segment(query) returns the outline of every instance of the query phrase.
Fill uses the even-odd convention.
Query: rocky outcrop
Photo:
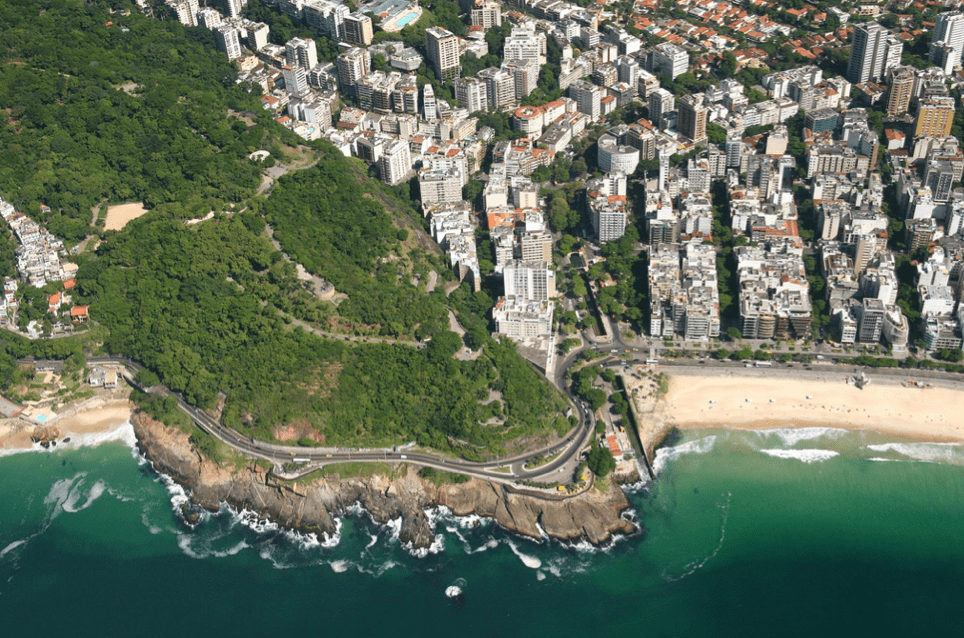
[[[607,541],[615,534],[630,534],[636,527],[619,516],[629,505],[622,491],[613,485],[605,495],[593,490],[581,495],[559,499],[519,491],[497,484],[474,479],[462,484],[436,486],[420,478],[414,468],[400,478],[375,476],[342,480],[331,477],[305,482],[283,482],[253,463],[239,469],[233,465],[224,466],[202,456],[185,433],[157,422],[139,411],[132,419],[140,450],[159,470],[190,489],[194,503],[215,511],[222,502],[257,512],[288,528],[332,534],[336,531],[335,518],[359,502],[376,522],[384,523],[401,518],[400,540],[417,548],[430,547],[435,533],[424,510],[442,504],[458,515],[474,514],[492,518],[508,530],[537,539],[541,538],[540,526],[550,537],[562,540],[586,539],[597,545]]]

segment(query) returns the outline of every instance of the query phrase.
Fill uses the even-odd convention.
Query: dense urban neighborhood
[[[40,345],[104,326],[95,339],[104,352],[136,359],[148,381],[161,381],[187,405],[221,410],[223,424],[271,442],[292,436],[306,446],[415,442],[479,461],[529,435],[544,443],[584,427],[620,462],[636,456],[625,429],[636,406],[666,391],[657,365],[674,360],[741,366],[844,361],[877,367],[961,369],[964,206],[961,99],[964,16],[953,3],[844,3],[694,2],[428,1],[381,0],[358,5],[324,0],[227,1],[166,0],[110,9],[103,37],[140,37],[154,25],[180,30],[205,48],[227,121],[193,110],[214,97],[185,86],[182,97],[137,82],[131,70],[109,72],[125,109],[181,109],[161,126],[176,127],[187,117],[214,149],[157,146],[139,162],[125,159],[109,170],[135,169],[137,187],[99,177],[104,188],[44,194],[40,179],[7,186],[0,211],[10,228],[13,263],[5,277],[0,319],[9,331]],[[170,418],[172,404],[144,396],[141,405]],[[253,382],[246,371],[276,367],[287,372]],[[227,344],[243,338],[267,345],[237,351]],[[423,388],[435,385],[439,396],[420,404]],[[171,252],[192,254],[191,263],[170,262]],[[84,376],[102,388],[104,369]],[[570,394],[569,409],[551,385]],[[613,361],[632,359],[616,374]]]
[[[264,108],[305,140],[325,138],[347,156],[362,158],[387,185],[410,184],[433,238],[445,249],[459,279],[475,290],[493,289],[492,329],[542,354],[543,368],[578,325],[604,336],[609,323],[669,341],[717,345],[720,338],[828,341],[844,346],[869,345],[903,359],[909,351],[960,361],[962,316],[957,312],[961,283],[964,194],[958,187],[964,165],[956,110],[964,36],[964,16],[951,3],[849,3],[693,2],[598,2],[588,6],[558,1],[406,3],[373,2],[355,7],[326,0],[276,0],[254,8],[238,0],[203,8],[194,0],[169,0],[169,8],[183,24],[211,29],[218,48],[239,65],[239,81],[260,92]],[[296,36],[276,45],[271,25]]]

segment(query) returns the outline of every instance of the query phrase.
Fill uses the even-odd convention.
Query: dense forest
[[[311,424],[332,445],[396,444],[411,440],[473,458],[502,449],[500,445],[524,435],[541,437],[567,430],[570,422],[559,415],[564,403],[516,352],[512,343],[485,342],[483,355],[471,362],[452,358],[462,341],[447,329],[438,331],[426,349],[397,345],[355,344],[319,338],[299,328],[291,329],[271,303],[274,299],[305,294],[295,279],[278,270],[284,266],[266,238],[252,232],[241,215],[224,216],[195,226],[160,219],[134,225],[130,231],[113,236],[81,270],[78,291],[92,302],[92,318],[111,329],[106,348],[139,359],[194,404],[212,407],[219,391],[227,394],[224,423],[252,435],[272,440],[277,424]],[[490,394],[490,388],[504,396],[504,404]]]
[[[0,194],[72,244],[91,233],[91,207],[105,201],[143,200],[152,211],[118,232],[104,233],[97,251],[80,253],[76,301],[90,304],[92,329],[82,337],[36,342],[0,334],[0,386],[19,381],[13,359],[30,354],[67,359],[80,368],[84,354],[103,351],[131,356],[192,403],[211,409],[224,394],[223,422],[249,435],[274,440],[279,424],[315,430],[331,445],[391,445],[411,441],[478,459],[518,448],[518,441],[536,442],[569,429],[564,400],[516,351],[513,342],[499,343],[489,338],[486,317],[492,297],[460,287],[446,297],[443,286],[453,278],[444,255],[417,230],[422,222],[404,188],[391,189],[367,178],[365,168],[322,142],[311,143],[319,161],[315,166],[280,178],[267,198],[254,197],[262,172],[246,155],[257,148],[279,151],[299,141],[269,118],[256,99],[235,84],[236,71],[213,46],[209,32],[167,19],[148,19],[125,1],[28,0],[0,6],[0,27],[6,47],[0,54],[0,144]],[[339,295],[335,302],[317,300],[296,277],[294,266],[269,241],[266,220],[287,253],[335,285]],[[351,343],[319,337],[297,326],[297,319],[317,328],[421,338],[428,346]],[[449,330],[449,310],[457,315],[477,356],[466,361],[454,357],[464,340]],[[183,220],[213,210],[219,213],[204,223],[186,225]],[[12,243],[0,241],[0,259],[10,260]],[[438,287],[430,294],[426,286],[434,269]],[[133,8],[129,17],[108,9]],[[41,215],[41,202],[53,209]]]
[[[92,207],[105,199],[116,202],[140,200],[150,209],[165,203],[191,216],[252,195],[260,180],[260,168],[246,157],[252,151],[273,145],[278,137],[294,140],[284,128],[273,126],[254,95],[235,85],[236,72],[224,56],[216,53],[211,33],[201,28],[186,28],[174,21],[152,19],[140,14],[132,3],[114,2],[114,6],[135,8],[128,17],[110,13],[107,3],[82,3],[71,0],[23,0],[0,4],[0,107],[6,114],[0,118],[0,194],[26,212],[39,217],[40,203],[48,204],[52,211],[40,218],[52,232],[72,244],[88,234]],[[251,124],[229,115],[229,110],[255,112],[258,122]]]
[[[338,306],[338,315],[355,328],[393,336],[412,335],[424,338],[449,325],[442,291],[426,296],[425,287],[412,285],[412,280],[427,284],[429,270],[434,269],[438,275],[449,278],[449,269],[440,254],[419,248],[417,237],[395,223],[381,197],[389,197],[379,182],[362,180],[354,162],[321,141],[323,160],[313,169],[292,173],[280,179],[262,208],[283,248],[310,271],[325,278],[349,298]],[[400,220],[407,220],[414,211],[402,209]]]

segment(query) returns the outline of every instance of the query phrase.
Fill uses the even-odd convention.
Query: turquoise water
[[[525,636],[645,635],[650,636],[765,635],[770,636],[960,634],[958,612],[964,592],[964,451],[960,446],[911,443],[885,436],[814,429],[770,434],[697,431],[657,459],[663,473],[656,485],[629,495],[644,531],[603,551],[528,541],[505,533],[487,521],[436,515],[437,550],[419,559],[398,544],[393,527],[372,525],[361,511],[345,518],[338,539],[316,539],[283,532],[225,509],[189,531],[172,510],[180,497],[121,443],[54,453],[22,454],[0,458],[0,608],[4,636],[91,636],[116,635],[161,636],[260,635],[292,631],[314,635],[369,636],[383,630],[398,635]],[[445,597],[452,585],[461,588],[464,598]]]

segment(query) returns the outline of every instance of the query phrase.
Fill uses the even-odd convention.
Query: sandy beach
[[[133,412],[133,404],[125,399],[118,400],[94,402],[75,413],[55,418],[46,428],[56,431],[55,437],[60,438],[109,432],[123,425],[130,417]],[[19,419],[2,419],[0,423],[0,451],[6,450],[27,449],[32,448],[31,435],[44,429]]]
[[[958,414],[964,402],[964,391],[939,387],[919,388],[906,387],[888,380],[874,382],[862,389],[844,382],[804,378],[729,376],[701,376],[671,375],[668,393],[658,403],[650,419],[661,422],[664,428],[675,426],[680,428],[721,427],[752,429],[815,426],[830,426],[890,433],[916,439],[935,441],[964,441],[964,419]]]

